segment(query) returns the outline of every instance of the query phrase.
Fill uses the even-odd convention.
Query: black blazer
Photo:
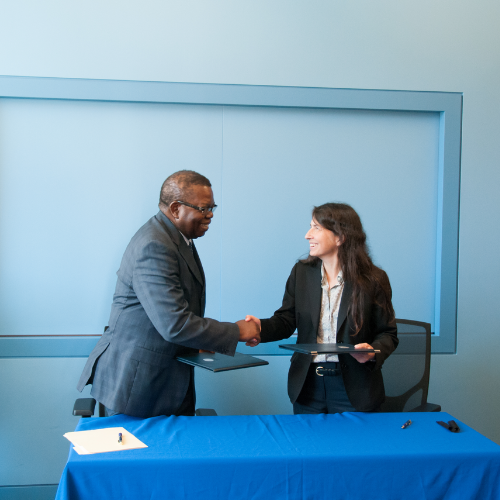
[[[342,374],[348,397],[357,411],[370,411],[376,409],[385,400],[385,395],[381,367],[385,359],[394,351],[398,343],[395,319],[388,319],[375,301],[375,292],[365,297],[363,315],[363,326],[359,333],[354,336],[355,330],[348,312],[353,285],[345,281],[339,312],[337,328],[337,342],[353,344],[368,343],[382,352],[376,354],[376,362],[359,363],[349,354],[339,354],[339,360]],[[315,265],[309,265],[299,262],[293,268],[287,282],[282,305],[274,314],[272,318],[261,320],[261,336],[262,342],[271,342],[290,337],[297,328],[298,334],[297,343],[316,343],[320,314],[322,289],[321,284],[321,261]],[[296,401],[303,386],[312,359],[310,355],[294,353],[291,359],[288,381],[288,393],[292,404]],[[382,271],[384,279],[388,280],[387,275]]]
[[[237,324],[219,322],[213,319],[203,318],[205,306],[205,280],[202,266],[196,250],[191,250],[180,233],[163,213],[156,214],[134,236],[127,247],[117,274],[118,278],[109,321],[109,327],[90,354],[77,387],[81,391],[86,384],[93,383],[91,394],[111,410],[142,418],[175,414],[185,398],[193,372],[193,368],[174,359],[178,354],[195,352],[199,349],[209,350],[233,356],[240,335]]]

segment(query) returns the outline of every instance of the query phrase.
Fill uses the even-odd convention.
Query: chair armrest
[[[422,405],[408,411],[412,412],[440,412],[441,410],[441,406],[437,404],[427,403]]]
[[[195,416],[217,416],[217,415],[216,411],[212,409],[200,408],[195,410]]]
[[[73,409],[73,416],[89,417],[93,416],[96,403],[96,400],[93,398],[80,398],[75,401]]]

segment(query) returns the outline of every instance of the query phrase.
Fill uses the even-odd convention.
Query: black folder
[[[355,345],[340,343],[331,343],[329,344],[291,344],[279,345],[280,348],[287,349],[301,353],[314,355],[323,354],[342,354],[354,352],[363,353],[363,352],[374,353],[380,352],[380,350],[376,350],[372,348],[361,348],[355,349]]]
[[[249,355],[236,352],[234,357],[217,353],[199,353],[175,357],[179,361],[197,367],[203,368],[215,372],[225,371],[263,365],[269,365],[268,361],[263,360]]]

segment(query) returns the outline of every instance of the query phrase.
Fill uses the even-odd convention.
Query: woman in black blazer
[[[297,328],[298,334],[297,343],[352,343],[358,348],[375,348],[380,353],[366,353],[340,354],[336,356],[319,357],[297,353],[292,356],[288,379],[288,391],[295,413],[335,413],[345,411],[378,411],[385,397],[381,367],[385,359],[394,351],[398,343],[394,311],[391,302],[392,293],[388,277],[384,271],[374,265],[369,255],[365,235],[359,216],[348,204],[329,203],[314,208],[310,228],[305,237],[310,243],[310,255],[295,265],[287,282],[282,305],[271,318],[261,320],[247,315],[246,321],[254,321],[261,325],[261,342],[272,342],[290,337]]]

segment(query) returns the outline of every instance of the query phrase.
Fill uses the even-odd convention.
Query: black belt
[[[337,376],[341,374],[341,368],[327,367],[322,366],[318,363],[315,369],[315,371],[316,375],[321,376]],[[330,362],[332,363],[325,363],[332,366],[338,366],[338,363]]]

